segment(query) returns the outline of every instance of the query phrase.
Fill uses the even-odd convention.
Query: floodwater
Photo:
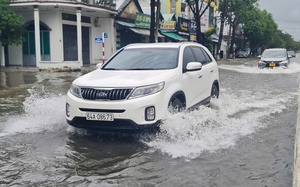
[[[105,135],[68,126],[65,119],[65,97],[72,80],[81,75],[79,72],[0,72],[0,186],[86,186],[90,187],[99,186],[163,186],[238,187],[242,186],[253,187],[275,187],[292,186],[295,129],[297,121],[299,86],[300,61],[295,58],[288,69],[257,69],[255,62],[240,58],[236,63],[225,63],[219,65],[220,73],[221,89],[220,98],[212,101],[212,107],[200,107],[196,110],[175,114],[169,114],[161,128],[160,132],[149,134],[127,134]]]

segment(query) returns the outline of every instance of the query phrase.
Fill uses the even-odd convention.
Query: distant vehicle
[[[111,130],[137,130],[159,125],[165,118],[170,109],[176,112],[191,108],[196,105],[209,103],[212,97],[217,98],[219,95],[219,76],[217,63],[207,48],[199,44],[190,42],[183,43],[165,43],[143,44],[131,44],[121,49],[117,52],[104,64],[101,67],[74,80],[67,94],[66,105],[66,119],[69,124],[75,127],[88,129]]]
[[[269,68],[280,67],[287,68],[290,61],[291,55],[288,55],[287,50],[283,48],[270,48],[265,50],[264,51],[260,57],[260,61],[258,63],[258,67],[261,68]]]
[[[288,51],[288,55],[291,55],[292,57],[296,57],[296,55],[295,51]]]
[[[248,56],[248,52],[245,50],[241,50],[243,49],[239,50],[236,52],[236,53],[235,57],[238,58],[247,58]]]

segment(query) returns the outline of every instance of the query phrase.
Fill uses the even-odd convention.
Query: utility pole
[[[160,0],[157,0],[156,5],[157,9],[156,7],[156,35],[155,33],[156,39],[156,43],[158,43],[158,37],[159,39],[158,35],[159,25],[159,21],[160,7]]]
[[[154,33],[155,27],[155,0],[151,0],[150,4],[151,8],[151,14],[150,29],[150,43],[154,43],[155,41],[155,37]]]

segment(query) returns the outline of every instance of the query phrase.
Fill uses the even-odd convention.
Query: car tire
[[[219,96],[219,86],[218,88],[217,84],[213,84],[212,86],[211,93],[211,98],[218,98]]]
[[[184,110],[184,105],[182,101],[176,97],[174,97],[170,100],[169,104],[169,108],[172,113],[175,113],[180,112]]]

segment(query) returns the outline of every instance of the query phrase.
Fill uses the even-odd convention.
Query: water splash
[[[66,129],[65,114],[65,95],[56,95],[45,91],[43,86],[35,86],[28,90],[30,96],[26,98],[23,104],[23,113],[16,115],[12,115],[8,116],[1,126],[2,130],[0,136],[16,134],[17,133],[29,133],[46,132],[50,132],[63,129]]]
[[[231,70],[243,73],[262,74],[287,74],[296,73],[300,73],[300,64],[295,62],[291,62],[288,67],[289,68],[285,69],[281,67],[277,67],[273,69],[267,69],[269,68],[261,69],[257,67],[257,61],[255,64],[241,65],[224,65],[226,64],[219,65],[219,68],[222,69]]]
[[[161,127],[161,131],[156,138],[145,144],[156,150],[160,150],[163,154],[167,154],[174,158],[184,158],[188,160],[198,157],[203,153],[212,153],[222,149],[227,149],[234,146],[239,139],[245,136],[249,135],[269,124],[265,122],[262,123],[262,120],[272,114],[280,113],[284,109],[286,108],[285,103],[293,96],[289,97],[280,95],[273,99],[255,100],[246,97],[242,99],[232,94],[222,93],[218,100],[212,100],[212,107],[201,107],[196,110],[188,112],[175,114],[169,114]]]

